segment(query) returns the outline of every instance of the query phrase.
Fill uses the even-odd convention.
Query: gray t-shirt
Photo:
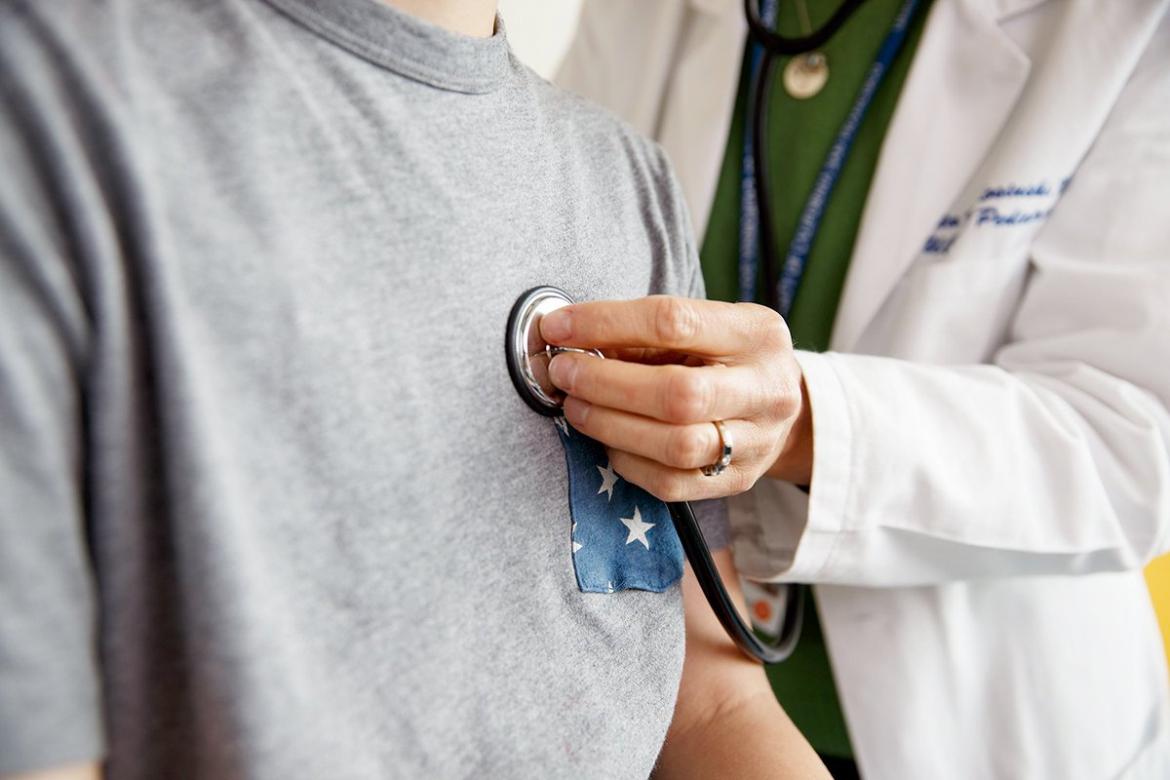
[[[646,777],[671,717],[684,649],[680,591],[581,594],[573,577],[564,457],[553,425],[523,405],[510,383],[503,356],[504,324],[516,294],[539,283],[558,284],[578,299],[627,298],[655,292],[701,295],[697,261],[680,195],[661,152],[601,111],[548,85],[513,59],[502,31],[486,41],[453,36],[368,0],[0,0],[0,762],[4,772],[107,757],[112,778]]]

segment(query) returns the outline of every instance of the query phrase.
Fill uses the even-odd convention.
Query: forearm
[[[101,780],[102,772],[98,764],[75,765],[12,775],[0,775],[0,780]]]
[[[727,635],[710,608],[689,566],[682,585],[686,612],[686,656],[676,711],[654,776],[661,778],[688,778],[725,777],[746,778],[812,778],[829,777],[817,756],[777,703],[762,667],[742,654]],[[712,555],[735,603],[744,603],[729,551],[723,550]]]
[[[731,777],[743,780],[785,778],[829,778],[822,763],[779,705],[771,692],[766,691],[715,709],[709,720],[685,732],[671,733],[669,749],[662,752],[654,777],[661,779]]]

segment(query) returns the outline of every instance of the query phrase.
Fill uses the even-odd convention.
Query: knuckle
[[[739,469],[732,469],[729,475],[728,486],[729,494],[739,494],[748,491],[754,484],[756,480],[746,471]]]
[[[798,372],[785,372],[785,374],[776,384],[779,389],[778,396],[775,406],[781,416],[787,418],[799,411],[802,402],[801,379]]]
[[[684,367],[680,367],[672,372],[666,384],[666,395],[663,405],[663,412],[669,421],[681,423],[702,420],[705,410],[709,407],[710,395],[710,385],[698,372]]]
[[[702,430],[693,426],[674,428],[669,435],[667,453],[667,464],[675,467],[684,469],[697,468],[705,464],[705,459],[708,455],[708,439]]]
[[[780,416],[785,419],[795,414],[799,408],[799,397],[786,389],[787,390],[780,395],[776,402],[775,407]]]
[[[757,411],[766,410],[773,406],[783,392],[775,386],[775,372],[769,371],[767,366],[756,366],[738,387],[739,396],[742,400],[745,410]]]
[[[779,313],[768,307],[756,306],[756,331],[763,346],[772,349],[783,350],[792,348],[791,334],[786,322]]]
[[[659,472],[650,479],[649,491],[661,500],[668,502],[682,501],[686,498],[684,480],[677,474],[666,472]]]
[[[663,297],[657,299],[654,314],[654,331],[659,343],[665,345],[673,345],[690,343],[696,335],[699,325],[697,312],[686,300],[674,297]]]
[[[567,358],[565,375],[566,373],[572,390],[588,389],[594,381],[594,367],[586,361],[579,359],[578,355],[569,353],[556,356],[562,359]]]

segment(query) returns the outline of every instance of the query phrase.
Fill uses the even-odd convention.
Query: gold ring
[[[718,433],[720,440],[721,453],[719,458],[715,463],[701,468],[701,473],[705,476],[716,476],[722,473],[731,464],[733,449],[732,440],[722,420],[714,420],[713,423]]]

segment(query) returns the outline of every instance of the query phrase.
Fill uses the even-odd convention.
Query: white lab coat
[[[815,582],[826,640],[858,764],[868,780],[959,778],[1170,778],[1170,710],[1165,662],[1141,567],[1170,541],[1170,28],[1163,0],[936,0],[880,155],[828,354],[801,354],[817,437],[811,495],[767,480],[732,503],[736,560],[742,572],[759,580]],[[703,235],[726,142],[745,36],[740,0],[587,0],[580,29],[558,80],[609,107],[664,146],[676,168],[699,236]]]

